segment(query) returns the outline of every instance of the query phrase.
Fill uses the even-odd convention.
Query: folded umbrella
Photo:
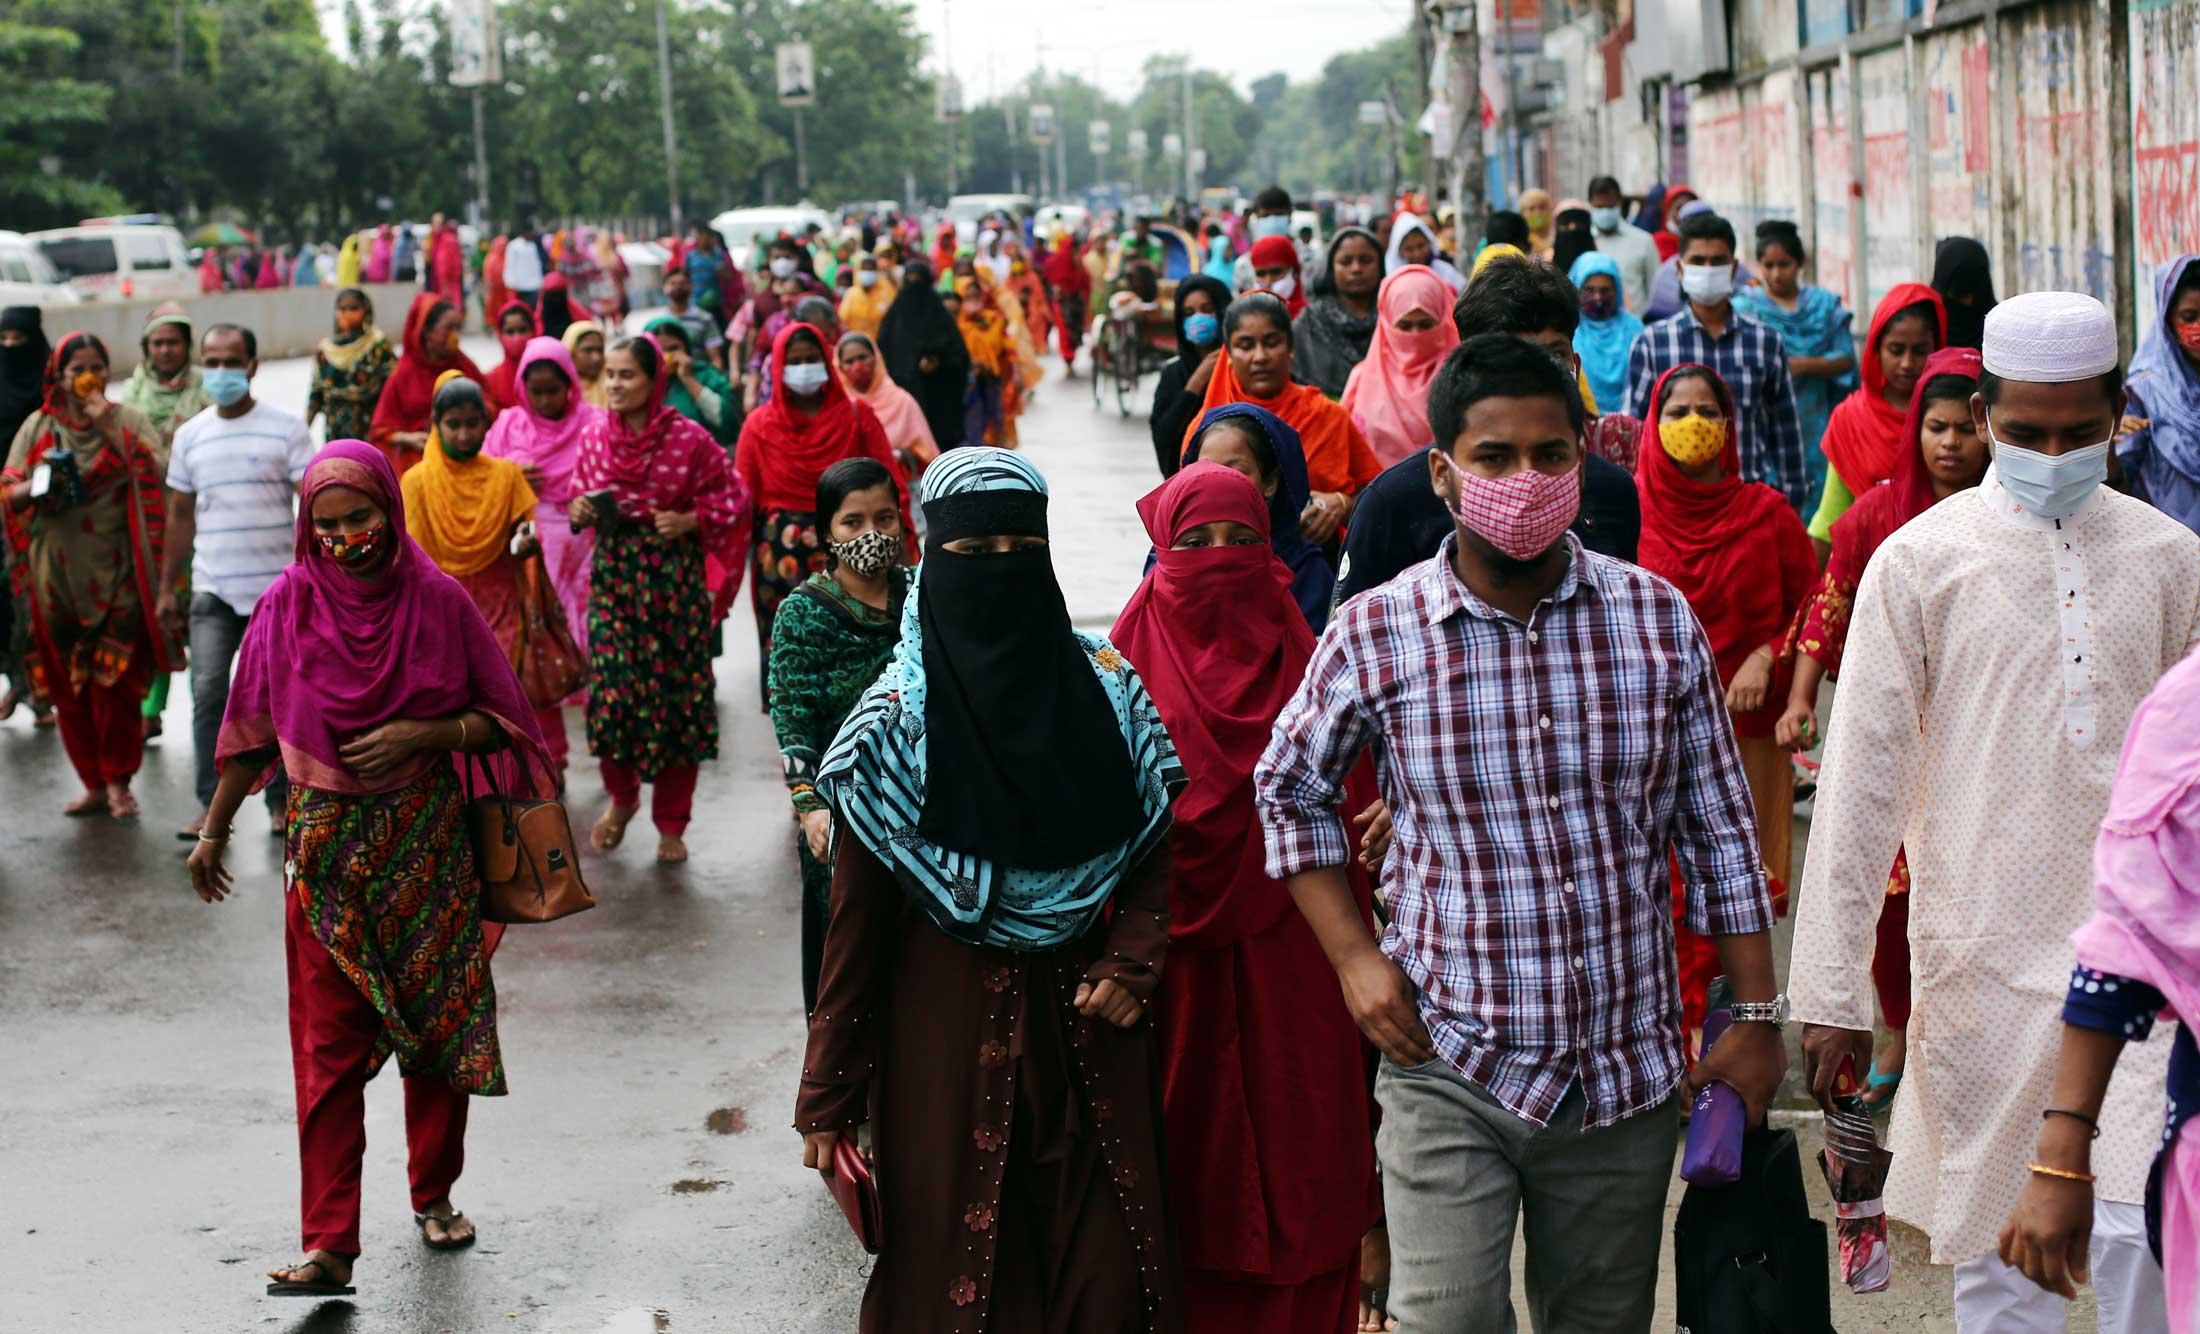
[[[1836,1237],[1844,1280],[1852,1291],[1866,1293],[1884,1290],[1891,1280],[1892,1262],[1882,1195],[1893,1155],[1878,1142],[1876,1125],[1860,1094],[1852,1062],[1847,1062],[1837,1076],[1834,1104],[1825,1121],[1826,1143],[1818,1158],[1836,1208]]]

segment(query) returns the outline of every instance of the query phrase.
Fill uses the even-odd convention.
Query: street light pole
[[[1486,212],[1486,185],[1480,110],[1479,41],[1476,0],[1445,0],[1442,16],[1447,43],[1448,89],[1451,135],[1450,188],[1458,237]]]
[[[666,0],[656,0],[657,49],[660,80],[660,102],[671,230],[675,236],[682,232],[682,217],[677,160],[677,145],[673,106]]]
[[[477,83],[471,90],[471,108],[472,112],[477,196],[477,225],[485,234],[490,228],[489,200],[489,172],[485,142],[485,123],[482,87]]]
[[[795,105],[792,109],[794,146],[796,159],[796,190],[798,202],[806,196],[808,188],[808,176],[803,108]]]
[[[1192,66],[1190,56],[1186,55],[1180,63],[1184,122],[1183,136],[1184,196],[1187,209],[1195,207],[1198,193],[1193,165],[1196,144],[1194,115]]]

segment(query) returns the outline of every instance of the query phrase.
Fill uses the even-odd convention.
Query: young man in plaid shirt
[[[1536,1328],[1619,1332],[1649,1330],[1667,1190],[1688,1078],[1683,1060],[1667,857],[1676,852],[1686,885],[1687,925],[1714,940],[1744,1017],[1697,1068],[1696,1079],[1729,1082],[1759,1119],[1786,1066],[1769,938],[1773,917],[1758,856],[1750,799],[1709,647],[1680,593],[1638,567],[1590,552],[1566,531],[1579,506],[1583,411],[1574,381],[1537,347],[1509,335],[1479,335],[1455,350],[1432,387],[1429,480],[1457,521],[1437,555],[1341,608],[1281,717],[1255,777],[1271,875],[1285,880],[1339,974],[1348,1008],[1384,1057],[1375,1088],[1384,1114],[1378,1140],[1392,1253],[1390,1313],[1419,1334],[1462,1334],[1511,1327],[1509,1256],[1517,1217],[1526,1216],[1531,1312]],[[1353,850],[1335,813],[1345,773],[1370,749],[1395,831],[1382,870],[1392,918],[1378,940],[1356,910],[1342,868]]]

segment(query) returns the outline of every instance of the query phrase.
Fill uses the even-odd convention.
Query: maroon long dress
[[[1081,981],[1112,979],[1151,1008],[1168,936],[1169,855],[1165,843],[1136,867],[1117,890],[1108,921],[1077,942],[1046,952],[1011,952],[954,942],[933,926],[869,849],[849,838],[837,850],[828,934],[794,1125],[805,1133],[871,1123],[883,1217],[883,1245],[861,1306],[861,1334],[1172,1334],[1185,1328],[1174,1232],[1161,1171],[1159,1083],[1149,1022],[1123,1029],[1078,1015],[1071,1001]]]

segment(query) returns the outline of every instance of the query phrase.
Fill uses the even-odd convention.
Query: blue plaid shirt
[[[1802,513],[1811,501],[1813,485],[1800,428],[1784,342],[1777,331],[1733,309],[1724,335],[1714,339],[1697,318],[1692,307],[1684,304],[1678,313],[1647,326],[1637,337],[1628,356],[1626,414],[1648,421],[1656,416],[1649,402],[1659,376],[1679,365],[1696,362],[1711,367],[1723,378],[1735,399],[1738,416],[1737,439],[1743,477],[1775,487]]]
[[[1346,604],[1331,621],[1254,774],[1254,799],[1265,831],[1267,873],[1277,878],[1346,862],[1352,848],[1336,812],[1345,775],[1370,748],[1395,830],[1382,875],[1392,914],[1380,944],[1416,987],[1420,1014],[1442,1059],[1520,1118],[1545,1126],[1573,1082],[1582,1084],[1592,1128],[1659,1107],[1684,1079],[1668,851],[1678,855],[1688,928],[1706,936],[1765,931],[1773,922],[1746,779],[1709,644],[1683,596],[1669,584],[1636,566],[1587,551],[1571,536],[1572,569],[1523,624],[1470,593],[1451,565],[1456,534],[1430,559]]]

